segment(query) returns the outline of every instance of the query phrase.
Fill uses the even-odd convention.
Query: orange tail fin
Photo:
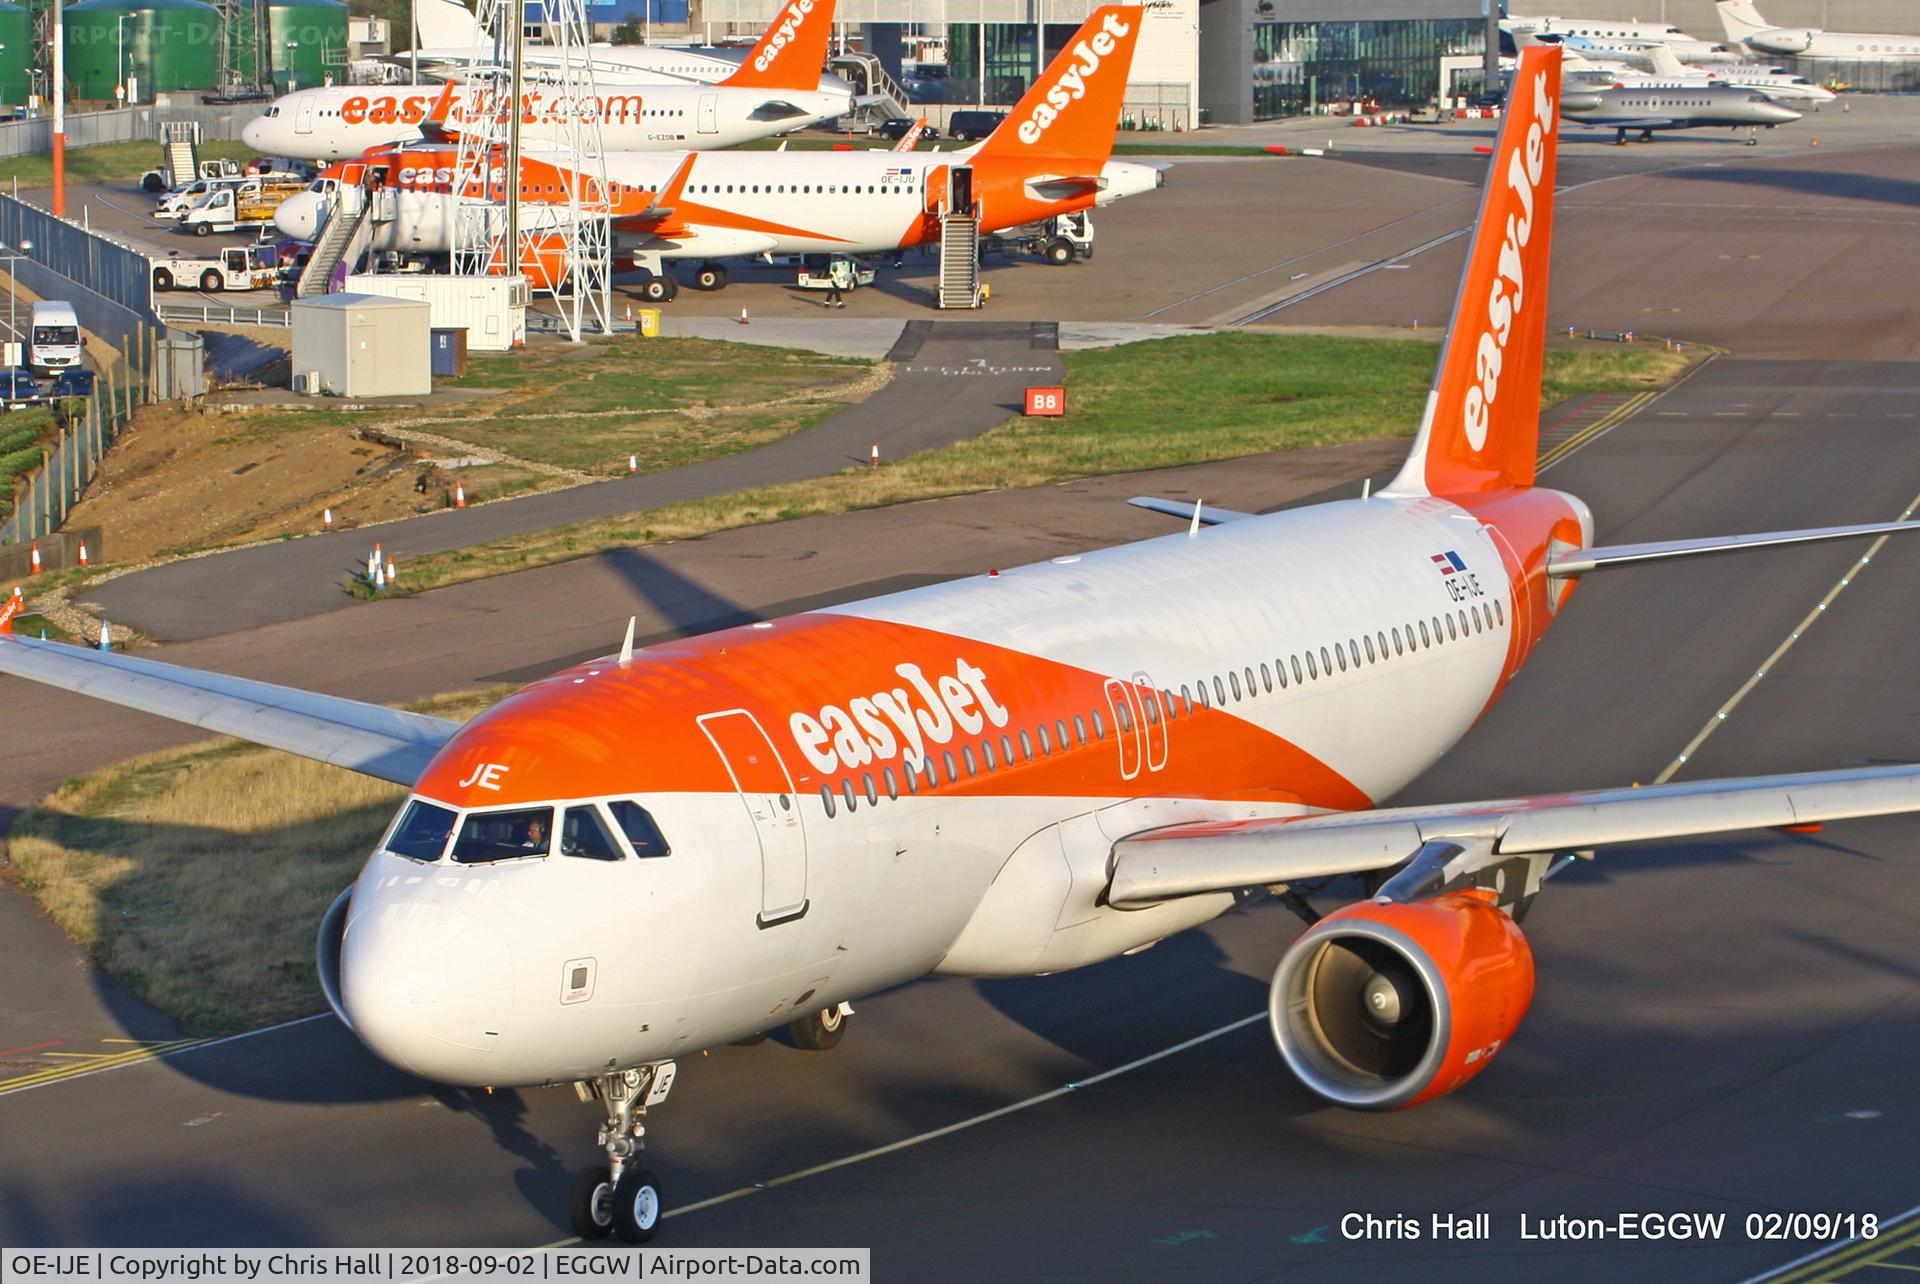
[[[0,634],[9,634],[13,632],[12,621],[21,608],[23,600],[17,589],[5,597],[4,604],[0,604]]]
[[[1110,158],[1128,78],[1145,10],[1139,5],[1106,5],[1095,9],[1068,46],[1060,52],[1005,120],[975,153],[975,163],[995,157],[1024,162],[1043,157],[1050,168],[1062,160],[1091,168],[1065,171],[1095,173]]]
[[[1508,110],[1489,171],[1474,236],[1421,428],[1409,458],[1387,493],[1453,495],[1530,486],[1534,482],[1557,151],[1561,58],[1559,46],[1533,46],[1522,50],[1509,94]]]
[[[736,72],[719,82],[723,86],[756,89],[817,89],[821,80],[831,33],[835,0],[787,0]]]

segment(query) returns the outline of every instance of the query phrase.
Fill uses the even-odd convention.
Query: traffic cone
[[[742,325],[750,324],[747,306],[743,304],[740,312],[739,323]]]
[[[871,443],[869,464],[870,462],[870,467],[877,467],[880,461],[880,456],[876,439]]]
[[[323,509],[323,530],[330,533],[334,528],[334,521],[330,506]]]
[[[36,541],[31,547],[30,573],[36,575],[42,572],[42,560]]]
[[[456,482],[455,507],[459,509],[464,509],[467,505],[463,484]]]
[[[393,560],[389,559],[386,565],[386,580],[389,587],[397,586],[397,562]]]
[[[637,474],[637,456],[629,454],[629,475]]]
[[[109,626],[107,622],[102,619],[98,649],[104,652],[111,651],[111,644]]]
[[[373,584],[376,591],[384,590],[387,585],[384,562],[376,564],[374,575]]]
[[[78,556],[79,564],[83,569],[90,565],[87,547],[83,540],[79,546]]]

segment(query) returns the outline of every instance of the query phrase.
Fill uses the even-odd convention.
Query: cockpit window
[[[595,808],[589,805],[568,808],[562,820],[559,847],[560,855],[614,861],[622,859],[621,852]]]
[[[453,860],[462,863],[480,863],[545,855],[549,850],[553,811],[549,806],[529,809],[475,813],[465,819],[453,848]]]
[[[630,800],[622,799],[608,803],[609,810],[639,857],[662,857],[669,854],[669,846],[650,814],[638,804]]]
[[[437,861],[444,850],[456,816],[453,811],[419,800],[410,803],[386,845],[387,850],[402,856],[424,861]]]

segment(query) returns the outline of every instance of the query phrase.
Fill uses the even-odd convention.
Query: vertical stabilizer
[[[818,90],[825,65],[836,0],[787,0],[755,45],[750,49],[738,70],[718,83],[726,86],[753,89]]]
[[[1071,162],[1061,173],[1096,175],[1111,155],[1135,48],[1145,11],[1140,5],[1107,5],[1096,8],[1064,49],[1058,54],[1009,115],[973,155],[976,164],[996,159],[1010,160],[1036,173]],[[1046,166],[1030,165],[1037,158],[1046,158]]]
[[[1767,22],[1757,10],[1752,0],[1718,0],[1716,11],[1728,44],[1742,45],[1747,37],[1763,31],[1774,29],[1774,24]]]
[[[1556,165],[1561,59],[1558,47],[1537,45],[1522,50],[1508,97],[1508,110],[1491,163],[1470,250],[1423,420],[1408,460],[1386,493],[1456,495],[1529,486],[1534,480]]]
[[[413,0],[414,22],[420,47],[431,49],[458,49],[491,45],[474,13],[458,0]]]

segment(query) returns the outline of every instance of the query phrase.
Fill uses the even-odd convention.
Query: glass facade
[[[1036,28],[1035,24],[956,23],[949,24],[947,74],[940,86],[941,100],[950,105],[986,104],[1007,106],[1017,102],[1052,57],[1069,44],[1079,29],[1079,23],[1045,24],[1045,51],[1036,57]],[[985,94],[981,93],[983,70]],[[985,61],[982,65],[983,39]]]
[[[1421,107],[1435,102],[1440,94],[1439,59],[1452,56],[1481,56],[1485,49],[1485,23],[1479,18],[1449,19],[1255,23],[1253,34],[1254,63],[1254,118],[1263,119],[1338,111]]]

